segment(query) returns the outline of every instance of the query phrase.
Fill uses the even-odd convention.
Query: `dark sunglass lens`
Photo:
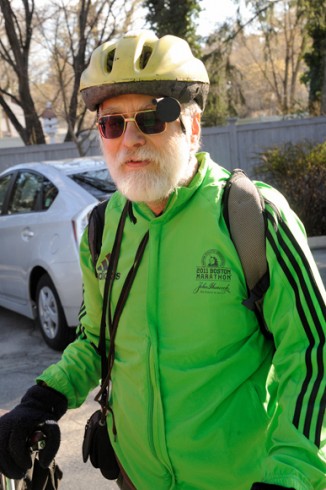
[[[162,132],[165,130],[166,124],[164,121],[160,121],[156,116],[156,111],[152,111],[140,112],[136,114],[135,118],[138,126],[141,131],[146,134],[154,134]]]
[[[123,116],[119,115],[111,115],[102,117],[99,121],[100,130],[103,137],[107,139],[112,139],[120,137],[122,135],[124,128],[124,120]]]

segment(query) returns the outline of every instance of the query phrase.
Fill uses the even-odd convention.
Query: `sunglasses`
[[[113,139],[122,136],[126,129],[127,122],[134,122],[139,130],[146,135],[163,133],[166,128],[166,122],[159,119],[156,110],[145,110],[134,113],[134,117],[128,117],[124,114],[103,115],[99,117],[97,124],[101,135],[106,139]]]

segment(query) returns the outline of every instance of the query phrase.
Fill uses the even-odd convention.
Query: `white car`
[[[79,261],[79,242],[90,212],[97,203],[110,197],[115,188],[103,159],[95,157],[61,161],[20,164],[5,170],[0,175],[0,306],[36,320],[47,344],[55,350],[61,350],[73,339],[78,321],[78,315],[82,300],[82,282]]]

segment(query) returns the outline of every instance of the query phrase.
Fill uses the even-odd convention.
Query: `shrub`
[[[279,190],[286,198],[292,208],[302,221],[306,229],[308,236],[315,236],[326,235],[326,142],[316,145],[308,142],[304,142],[296,144],[288,143],[282,146],[269,148],[259,154],[259,162],[254,168],[254,173],[255,177],[270,184]]]

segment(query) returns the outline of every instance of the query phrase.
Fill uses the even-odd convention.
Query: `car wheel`
[[[45,273],[40,279],[37,285],[36,294],[37,316],[37,322],[43,337],[48,346],[49,346],[55,350],[63,350],[72,340],[75,329],[68,327],[60,300],[54,285],[49,276]]]

